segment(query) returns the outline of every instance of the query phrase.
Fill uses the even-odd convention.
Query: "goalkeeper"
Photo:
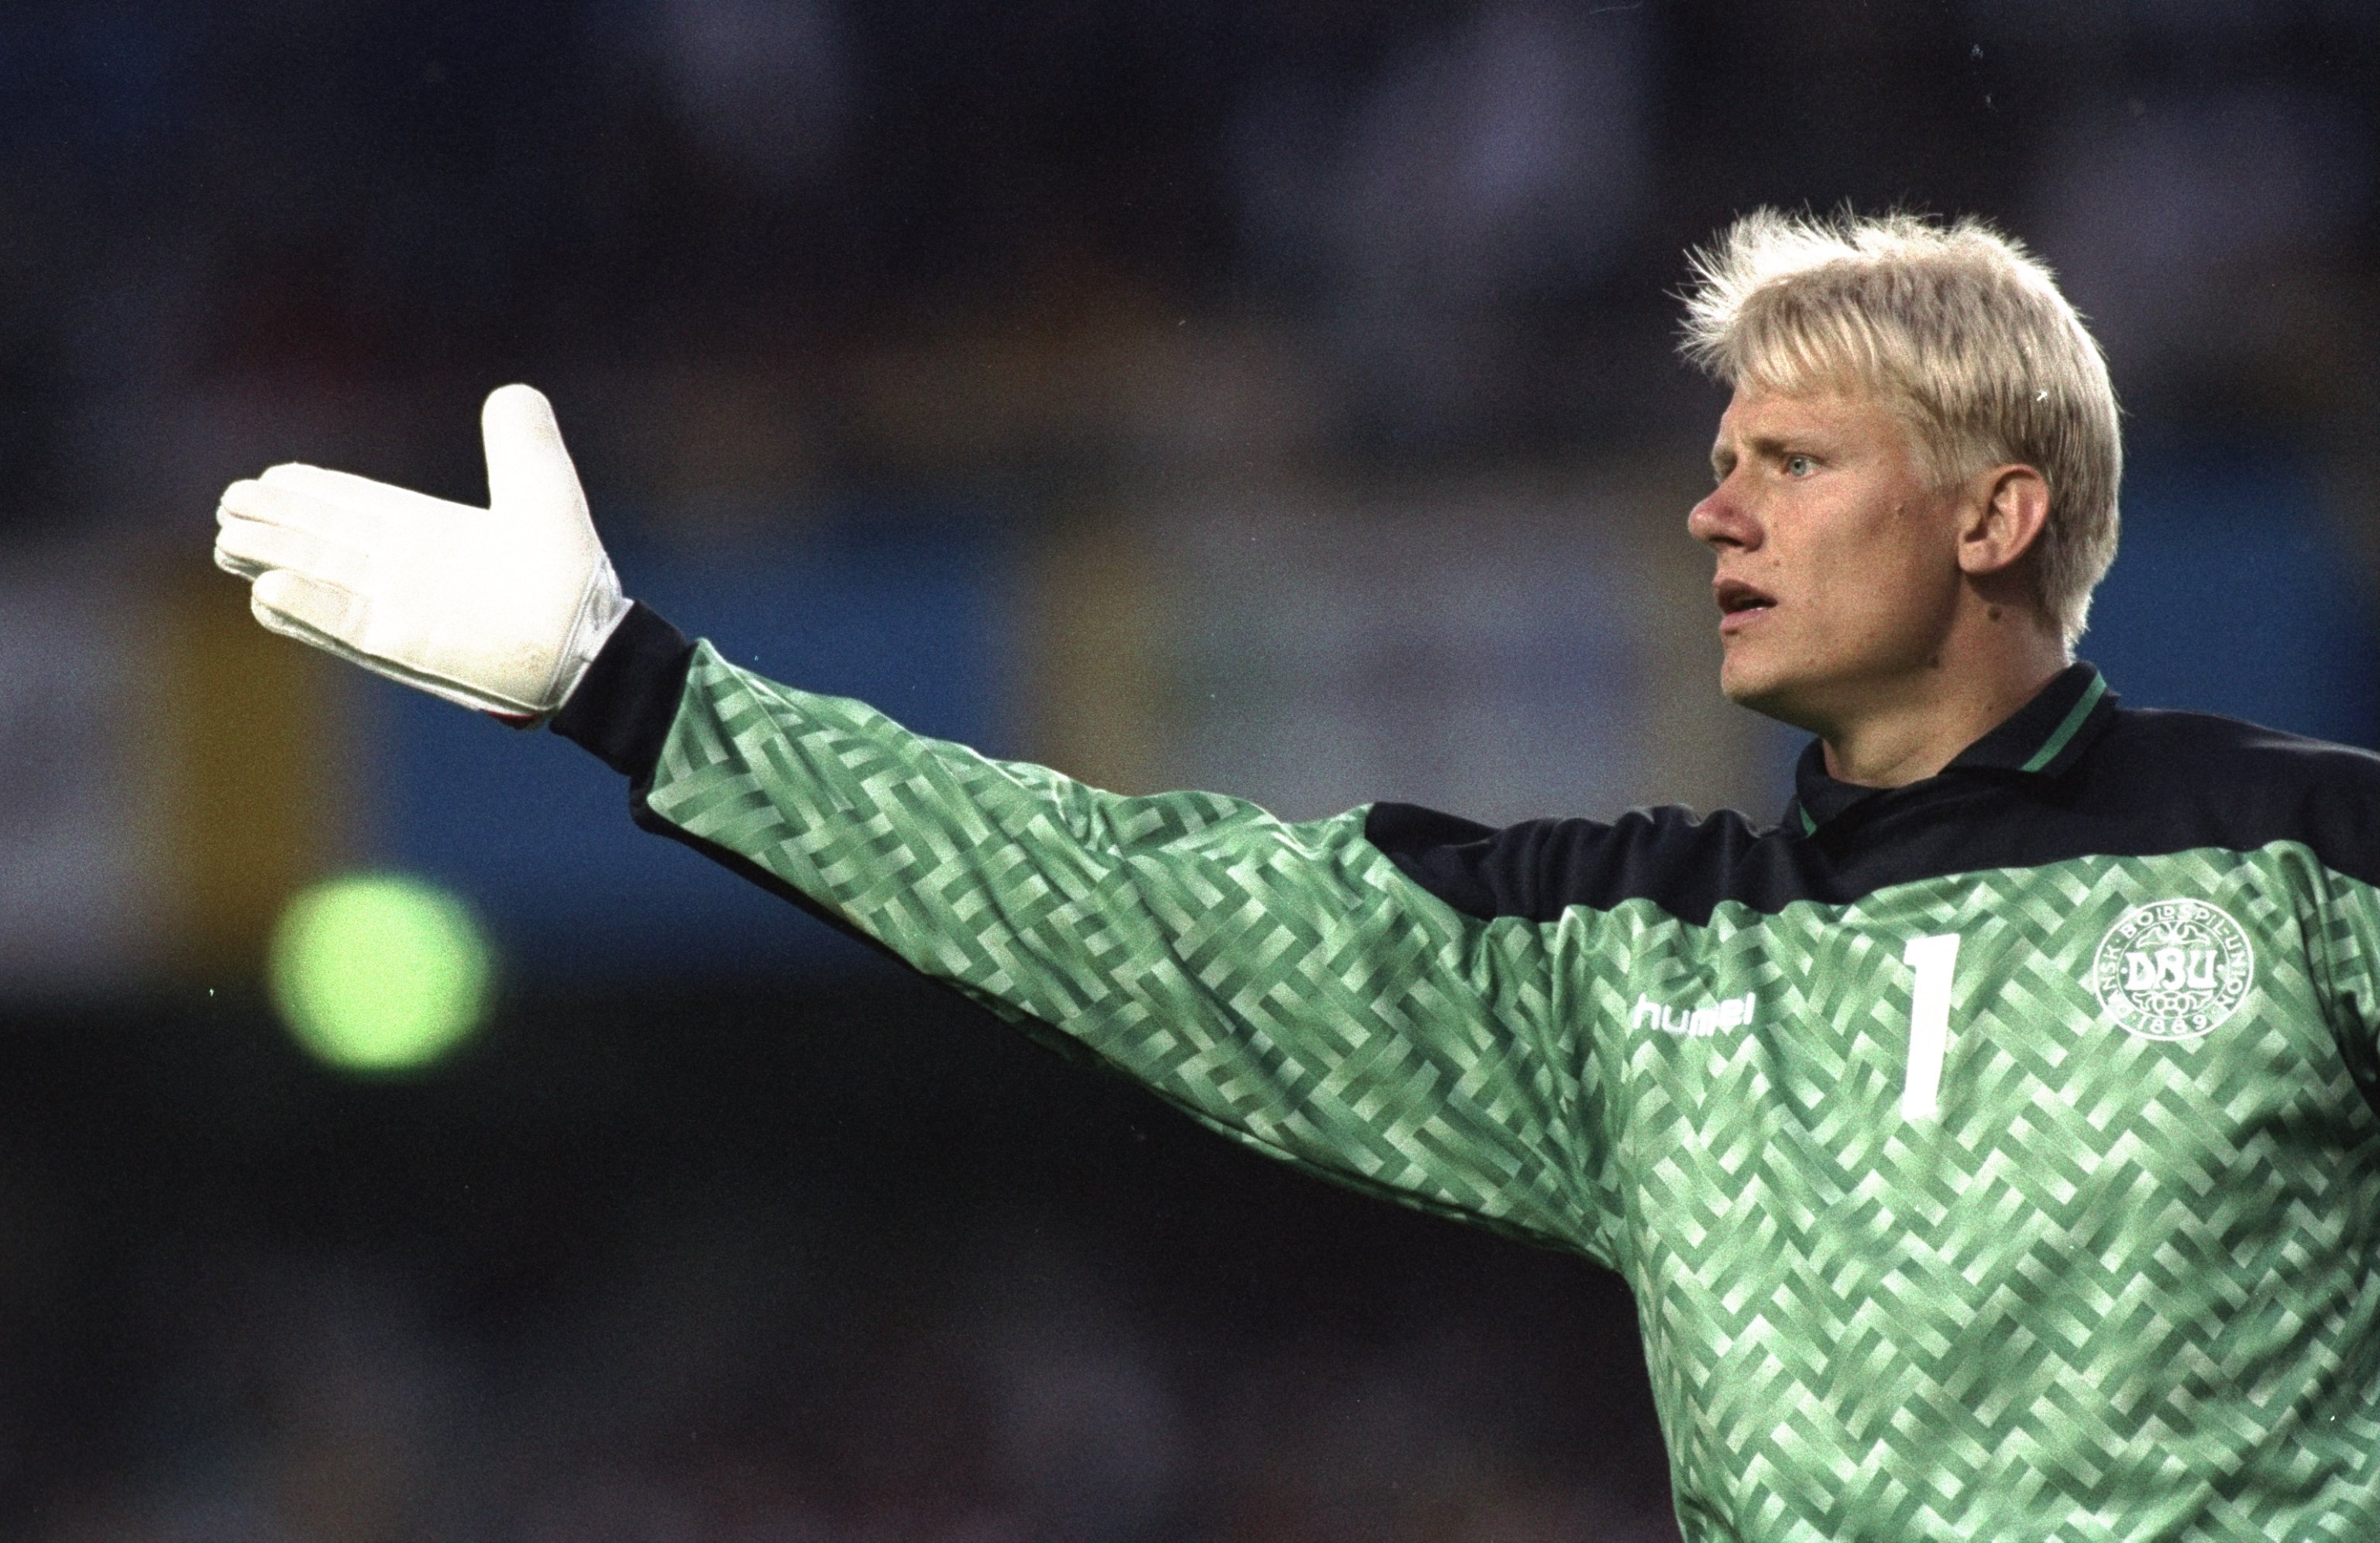
[[[1240,1142],[1360,1188],[1590,1257],[1632,1284],[1688,1540],[2380,1538],[2380,759],[2203,715],[2127,710],[2072,650],[2117,541],[2118,411],[2099,350],[2043,267],[1982,225],[1758,215],[1696,255],[1687,352],[1733,389],[1689,531],[1712,551],[1726,696],[1814,735],[1779,824],[1670,808],[1493,828],[1390,803],[1297,825],[1208,793],[1128,798],[910,734],[868,707],[758,678],[621,594],[544,399],[515,385],[485,410],[492,509],[469,509],[307,466],[280,466],[225,493],[217,550],[267,626],[468,706],[549,722],[625,775],[638,823],[710,852],[1042,1037],[1094,1055]]]

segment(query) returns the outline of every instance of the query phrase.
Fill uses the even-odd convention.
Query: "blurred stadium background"
[[[479,501],[475,405],[514,378],[552,393],[630,591],[783,679],[865,696],[917,725],[1125,788],[1207,784],[1305,816],[1390,796],[1501,819],[1670,800],[1774,808],[1793,743],[1718,703],[1701,557],[1682,534],[1721,396],[1670,358],[1682,249],[1756,202],[1988,213],[2047,255],[2101,333],[2131,419],[2125,544],[2084,648],[2131,701],[2208,707],[2363,744],[2380,743],[2380,10],[2360,0],[1929,0],[1926,4],[1003,0],[13,0],[0,11],[0,1534],[35,1539],[1564,1540],[1675,1537],[1628,1300],[1593,1270],[1345,1197],[1225,1148],[1126,1087],[1066,1067],[625,820],[617,780],[552,736],[516,735],[266,638],[205,557],[223,482],[295,457]],[[475,1038],[411,1075],[356,1078],[309,1059],[276,1019],[261,974],[273,924],[305,884],[358,869],[413,874],[466,899],[493,942],[496,1000]]]

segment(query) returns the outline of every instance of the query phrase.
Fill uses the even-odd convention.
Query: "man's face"
[[[1722,690],[1733,701],[1817,733],[1828,734],[1849,715],[1928,687],[1960,592],[1956,503],[1926,476],[1908,425],[1881,401],[1864,394],[1790,395],[1739,387],[1720,423],[1712,456],[1718,485],[1690,514],[1689,531],[1717,554],[1714,592],[1721,613]]]

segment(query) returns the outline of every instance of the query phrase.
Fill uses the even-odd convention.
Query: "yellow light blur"
[[[460,896],[425,881],[395,873],[342,876],[308,888],[292,898],[277,923],[268,956],[268,988],[277,1009],[301,1045],[322,1061],[347,1071],[384,1074],[423,1067],[453,1050],[480,1025],[490,1003],[492,953],[475,917]]]

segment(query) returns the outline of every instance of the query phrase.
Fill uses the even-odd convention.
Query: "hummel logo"
[[[1722,1030],[1749,1026],[1754,1020],[1757,993],[1749,992],[1713,1003],[1706,1003],[1689,1009],[1665,1006],[1641,993],[1632,1017],[1632,1030],[1651,1027],[1668,1034],[1702,1038],[1711,1037]]]

